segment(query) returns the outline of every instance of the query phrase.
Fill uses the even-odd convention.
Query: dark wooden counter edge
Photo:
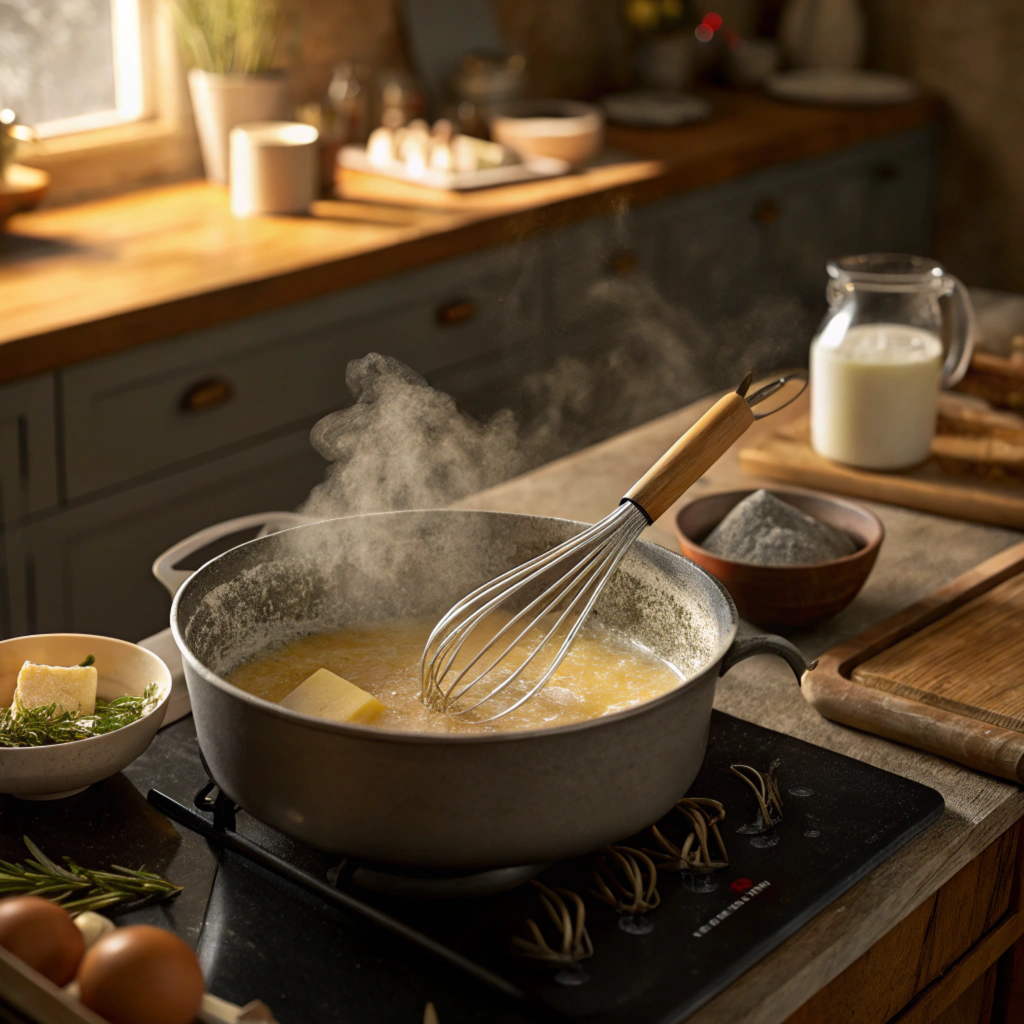
[[[865,141],[927,125],[938,118],[942,105],[928,96],[899,106],[848,111],[850,116],[813,135],[801,130],[785,134],[766,146],[762,141],[739,147],[725,159],[719,153],[676,165],[663,159],[649,178],[483,219],[371,251],[244,282],[134,310],[0,343],[0,385],[193,330],[214,326],[376,280],[405,271],[620,209],[625,205],[642,205],[771,167],[836,152]],[[609,128],[608,144],[628,149],[638,130]]]

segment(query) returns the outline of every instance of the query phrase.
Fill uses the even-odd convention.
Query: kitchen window
[[[14,109],[22,122],[33,125],[41,138],[50,138],[135,122],[147,115],[140,0],[0,0],[0,105]]]
[[[13,109],[21,122],[36,128],[38,141],[24,145],[17,159],[50,172],[49,200],[64,202],[134,187],[141,182],[179,179],[197,174],[199,162],[170,4],[158,0],[0,0],[0,106]]]

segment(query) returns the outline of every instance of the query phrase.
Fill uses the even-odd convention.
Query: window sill
[[[51,183],[47,198],[48,205],[56,205],[125,190],[142,185],[175,180],[196,175],[200,168],[197,142],[191,124],[168,118],[154,118],[127,124],[38,141],[22,151],[18,161],[45,170],[51,175]]]

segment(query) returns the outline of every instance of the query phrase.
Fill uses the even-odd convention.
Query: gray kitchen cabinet
[[[35,632],[68,631],[100,634],[135,640],[167,627],[170,597],[150,573],[151,564],[163,551],[189,534],[217,522],[245,514],[296,507],[322,477],[326,463],[310,448],[307,429],[290,433],[226,457],[210,460],[201,466],[39,518],[7,532],[8,584],[11,594],[8,628],[12,635]]]
[[[52,375],[45,374],[0,387],[0,525],[14,522],[31,514],[58,505],[58,486],[55,417],[55,383]]]
[[[881,250],[927,253],[930,247],[930,200],[933,164],[931,132],[923,131],[861,145],[840,154],[776,168],[662,203],[657,279],[662,292],[679,313],[686,342],[702,348],[705,390],[727,385],[739,370],[749,367],[761,372],[805,362],[811,336],[825,310],[826,261],[837,256]]]
[[[319,299],[76,366],[63,372],[67,493],[70,501],[172,467],[346,405],[350,397],[344,383],[348,361],[374,351],[398,357],[420,373],[430,374],[508,346],[536,331],[542,314],[535,246],[526,244],[505,247]]]
[[[546,255],[549,266],[550,303],[558,341],[563,342],[577,336],[584,345],[599,346],[602,332],[608,330],[609,309],[618,311],[629,297],[631,283],[651,275],[655,269],[658,207],[645,207],[578,223],[551,231],[545,238]]]
[[[592,443],[683,404],[690,396],[680,393],[675,372],[679,364],[665,348],[672,343],[676,331],[664,321],[675,318],[654,285],[660,203],[553,230],[546,238],[551,324],[530,350],[526,368],[531,374],[514,405],[527,422],[545,422],[561,435],[562,451]]]
[[[926,129],[865,146],[863,159],[867,174],[867,197],[863,229],[866,243],[864,251],[930,254],[932,238],[931,226],[934,197],[937,138],[932,130]]]
[[[549,458],[634,425],[736,381],[747,368],[762,372],[805,362],[810,336],[823,313],[826,260],[863,251],[899,250],[928,254],[935,136],[924,130],[875,140],[826,157],[786,165],[634,209],[551,230],[539,239],[497,247],[276,310],[98,359],[0,388],[0,631],[7,634],[54,630],[97,632],[135,640],[165,626],[170,601],[149,572],[159,552],[191,532],[235,515],[297,506],[323,474],[324,464],[308,445],[308,429],[318,417],[351,401],[344,374],[349,361],[374,351],[399,357],[475,416],[513,407],[527,436],[550,437],[550,450],[538,446],[534,458]]]

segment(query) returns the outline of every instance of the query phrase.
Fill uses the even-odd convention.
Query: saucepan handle
[[[792,669],[799,685],[805,672],[815,666],[816,662],[808,663],[804,656],[794,644],[779,635],[762,635],[753,637],[735,640],[721,661],[719,676],[723,675],[740,662],[755,655],[772,654],[784,659]]]
[[[200,531],[184,539],[157,558],[152,567],[153,574],[166,588],[173,598],[183,583],[192,575],[192,571],[175,568],[178,564],[208,545],[237,533],[260,526],[260,536],[309,523],[310,519],[293,512],[279,511],[255,514],[225,521]]]

